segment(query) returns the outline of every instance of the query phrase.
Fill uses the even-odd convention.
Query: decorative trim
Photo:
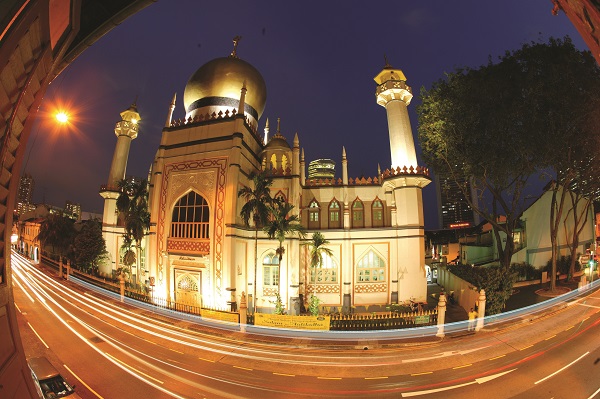
[[[232,108],[238,107],[240,103],[239,99],[235,99],[224,97],[212,96],[214,97],[205,97],[195,101],[188,106],[187,112],[189,113],[197,109],[209,106],[215,106],[234,107]],[[244,112],[249,114],[253,116],[258,121],[258,113],[253,107],[246,103],[244,105]]]
[[[385,283],[377,283],[375,284],[359,284],[355,285],[354,290],[355,293],[374,293],[387,292],[389,286]]]

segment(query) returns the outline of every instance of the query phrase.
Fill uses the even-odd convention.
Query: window
[[[279,257],[275,253],[271,253],[266,255],[263,259],[263,286],[278,286],[279,282]]]
[[[209,222],[209,208],[205,199],[198,194],[192,191],[180,199],[175,206],[173,210],[171,226],[171,233],[170,237],[175,238],[210,239]]]
[[[322,263],[320,267],[311,267],[311,275],[310,279],[311,283],[315,284],[326,283],[338,283],[337,275],[338,277],[338,267],[334,260],[327,254],[322,254]]]
[[[357,278],[358,282],[381,282],[385,281],[385,263],[382,258],[377,255],[372,249],[357,263]]]
[[[272,169],[277,169],[277,161],[275,153],[274,155],[273,153],[270,160],[271,168]]]
[[[341,228],[341,225],[340,204],[337,200],[333,199],[329,205],[329,228]]]
[[[320,222],[319,224],[320,216],[320,210],[319,203],[315,200],[313,200],[309,205],[309,219],[308,228],[311,229],[319,229],[320,227]]]
[[[355,228],[359,228],[364,227],[364,208],[363,204],[361,200],[357,198],[353,203],[352,206],[352,227]]]
[[[383,203],[377,198],[373,201],[372,206],[372,226],[375,227],[379,227],[383,226]]]

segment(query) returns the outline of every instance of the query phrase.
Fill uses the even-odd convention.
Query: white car
[[[36,388],[38,392],[40,399],[52,399],[66,397],[73,399],[80,398],[80,396],[75,393],[74,387],[70,386],[58,372],[48,359],[44,357],[28,358],[28,362]]]

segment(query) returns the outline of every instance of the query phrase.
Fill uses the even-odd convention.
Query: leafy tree
[[[285,250],[283,246],[283,243],[287,235],[297,235],[304,238],[306,234],[304,227],[300,224],[298,215],[292,215],[291,212],[295,206],[283,200],[273,199],[273,205],[269,205],[268,208],[271,216],[267,224],[263,229],[267,234],[270,239],[277,239],[279,243],[276,253],[279,257],[279,268],[281,264]],[[280,280],[279,278],[278,285],[278,290],[279,292]]]
[[[532,174],[549,169],[557,175],[560,184],[583,180],[567,178],[567,174],[581,166],[576,162],[577,157],[586,158],[585,151],[577,151],[587,140],[577,136],[582,134],[588,139],[591,97],[598,92],[598,73],[592,57],[575,50],[569,39],[562,40],[550,39],[549,44],[527,44],[517,51],[505,53],[496,64],[491,61],[477,69],[461,68],[434,83],[430,90],[421,89],[422,105],[418,107],[419,121],[419,136],[425,160],[437,173],[454,178],[473,210],[492,225],[500,264],[505,271],[509,270],[514,248],[512,237],[524,207],[524,191]],[[561,207],[553,204],[551,221],[560,220]],[[465,182],[469,182],[476,195],[474,202]],[[504,245],[501,232],[507,237]],[[590,79],[590,87],[584,87]]]
[[[320,270],[323,264],[323,255],[333,256],[333,251],[325,246],[330,243],[325,238],[323,234],[319,232],[314,232],[310,240],[307,245],[310,245],[310,250],[309,257],[310,261],[311,273],[314,271],[315,275],[315,284],[319,283]]]
[[[318,316],[319,312],[319,305],[322,301],[317,297],[315,295],[311,295],[308,308],[309,313],[313,316]]]
[[[244,199],[246,203],[242,206],[241,213],[242,219],[245,225],[249,226],[250,219],[252,218],[255,232],[255,245],[254,252],[255,256],[254,269],[254,280],[253,311],[256,312],[256,306],[258,255],[257,243],[258,243],[258,230],[268,222],[269,210],[268,206],[272,205],[273,201],[270,195],[270,188],[273,182],[272,178],[267,176],[265,170],[259,173],[251,173],[249,177],[253,184],[254,188],[244,186],[238,192],[238,196]]]
[[[125,266],[121,271],[126,274],[131,273],[131,266],[137,262],[142,240],[150,226],[150,214],[148,210],[148,185],[146,180],[124,179],[118,182],[120,193],[116,203],[118,211],[123,215],[125,232],[121,249],[124,251],[123,256],[123,262]]]
[[[97,272],[98,268],[98,262],[107,254],[105,241],[102,235],[101,221],[97,220],[92,220],[83,223],[81,230],[75,237],[73,247],[76,265],[86,272]]]
[[[56,214],[49,214],[46,219],[42,222],[37,239],[42,243],[44,247],[51,246],[53,255],[57,255],[62,259],[67,257],[72,258],[72,245],[75,234],[74,221],[71,219],[62,215]]]

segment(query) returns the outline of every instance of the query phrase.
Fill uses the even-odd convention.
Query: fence
[[[385,314],[364,315],[350,314],[331,314],[330,330],[339,331],[357,331],[380,330],[398,329],[419,327],[437,325],[437,309],[422,312],[406,313],[398,313],[392,312]]]

